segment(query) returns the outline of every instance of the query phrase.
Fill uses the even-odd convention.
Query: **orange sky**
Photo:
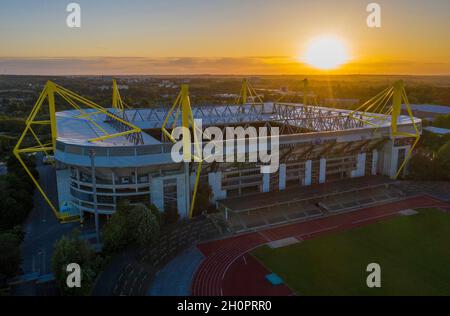
[[[295,0],[191,0],[187,1],[179,0],[137,0],[126,2],[116,0],[78,1],[82,9],[82,28],[70,29],[65,24],[65,2],[54,0],[19,0],[0,3],[0,38],[2,42],[0,53],[0,73],[35,74],[259,74],[308,74],[325,73],[304,64],[301,59],[308,42],[316,37],[326,34],[338,36],[346,42],[351,58],[347,64],[329,73],[344,74],[450,74],[450,0],[419,1],[414,0],[376,1],[381,5],[382,27],[378,29],[368,28],[366,24],[366,5],[371,1],[355,0],[338,1],[324,0],[309,1]]]

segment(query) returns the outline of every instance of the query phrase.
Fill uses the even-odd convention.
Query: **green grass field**
[[[435,209],[421,209],[419,214],[391,219],[378,223],[340,233],[326,235],[294,245],[275,249],[264,246],[253,251],[253,255],[269,269],[281,276],[288,286],[299,295],[450,295],[450,215]],[[367,288],[366,279],[369,273],[366,268],[372,261],[381,265],[381,288]]]

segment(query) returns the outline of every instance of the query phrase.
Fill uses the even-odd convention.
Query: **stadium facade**
[[[384,175],[393,178],[406,159],[415,140],[412,136],[417,128],[421,133],[421,120],[405,115],[396,115],[395,135],[392,126],[392,111],[389,115],[372,113],[368,116],[360,112],[301,104],[275,102],[255,103],[240,102],[242,104],[192,106],[192,113],[195,119],[202,119],[203,128],[214,126],[222,128],[234,126],[279,127],[279,167],[276,173],[260,173],[260,163],[238,163],[234,162],[212,163],[203,162],[198,187],[210,186],[214,202],[231,197],[247,196],[259,192],[279,191],[366,176]],[[152,203],[162,211],[176,210],[181,217],[188,217],[192,194],[196,179],[195,169],[198,163],[174,163],[171,156],[172,144],[161,131],[164,119],[168,116],[169,125],[178,119],[165,108],[133,109],[120,109],[114,108],[107,109],[109,116],[92,109],[86,110],[87,115],[81,115],[78,109],[56,112],[56,125],[57,135],[54,156],[56,161],[58,197],[60,209],[68,205],[80,212],[81,217],[85,213],[113,214],[119,201],[127,200],[133,203],[145,202]],[[139,132],[91,142],[106,132],[113,134],[124,130],[124,125],[113,118],[117,117],[139,128]],[[234,146],[235,151],[242,150],[247,154],[252,150],[251,146]]]

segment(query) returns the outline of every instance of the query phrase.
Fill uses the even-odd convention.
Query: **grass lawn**
[[[267,245],[257,249],[251,253],[268,268],[279,275],[299,295],[450,295],[450,215],[435,209],[421,209],[418,214],[410,216],[401,216],[378,223],[340,233],[326,235],[297,244],[272,250]],[[366,279],[369,274],[366,270],[367,265],[373,262],[381,265],[381,288],[367,288]]]

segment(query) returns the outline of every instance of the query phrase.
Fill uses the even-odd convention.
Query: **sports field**
[[[393,218],[377,223],[343,232],[326,235],[289,246],[275,249],[264,246],[256,249],[252,253],[263,265],[280,276],[297,295],[450,295],[450,214],[434,209],[421,209],[418,214]],[[381,267],[381,288],[367,288],[366,279],[369,273],[365,269],[369,263],[378,263]]]

